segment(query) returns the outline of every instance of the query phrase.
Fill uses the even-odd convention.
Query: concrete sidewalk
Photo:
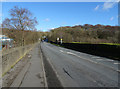
[[[27,64],[19,74],[12,84],[11,87],[45,87],[46,83],[45,78],[44,76],[45,76],[44,72],[45,74],[43,64],[40,51],[40,44],[39,44],[29,53],[31,54],[31,58],[29,62]]]

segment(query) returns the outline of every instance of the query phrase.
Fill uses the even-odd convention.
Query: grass
[[[118,43],[99,43],[99,44],[112,45],[120,46],[120,44]],[[91,44],[93,43],[83,42],[71,42],[73,43],[86,44]]]
[[[115,45],[120,46],[120,44],[116,43],[99,43],[102,44],[111,45]]]
[[[120,46],[120,43],[99,43],[99,44],[112,45]],[[94,43],[84,42],[70,42],[72,43],[85,44],[92,44]],[[51,44],[57,45],[55,46],[60,46],[60,44],[56,44],[52,43]],[[49,43],[50,43],[50,42],[49,41]],[[95,44],[96,44],[96,43],[95,42]]]
[[[111,45],[115,46],[120,47],[120,44],[118,43],[100,43],[98,44],[109,45],[107,46]],[[78,43],[79,44],[92,44],[94,43],[84,42],[71,42],[76,44]],[[59,44],[51,43],[52,44],[56,46],[63,47],[65,47]],[[50,42],[49,41],[49,43],[50,43]]]
[[[75,43],[86,44],[91,44],[93,43],[83,42],[73,42],[71,43]]]

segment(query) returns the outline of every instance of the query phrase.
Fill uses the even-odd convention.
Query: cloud
[[[115,17],[111,17],[110,20],[112,21],[114,18]]]
[[[98,10],[100,6],[101,5],[97,5],[94,9],[94,10]]]
[[[0,2],[4,2],[8,0],[0,0]]]
[[[109,0],[109,1],[104,3],[103,6],[103,10],[107,10],[114,7],[115,5],[115,3],[116,5],[118,0],[114,0],[114,1]]]
[[[47,17],[44,21],[48,22],[49,21],[51,20],[48,18]]]
[[[54,29],[56,28],[52,28],[50,29]]]

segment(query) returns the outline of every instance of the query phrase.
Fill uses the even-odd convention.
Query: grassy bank
[[[120,44],[118,43],[99,43],[99,44],[112,45],[120,46]],[[91,44],[93,43],[83,42],[71,42],[73,43],[86,44]]]

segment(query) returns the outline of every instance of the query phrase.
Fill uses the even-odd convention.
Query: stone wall
[[[31,44],[33,45],[28,45],[23,47],[23,46],[15,48],[10,49],[2,52],[2,75],[3,75],[7,72],[13,67],[14,67],[15,64],[19,61],[20,61],[21,58],[22,60],[22,56],[23,58],[26,54],[27,53],[36,45],[34,44],[35,45]]]

